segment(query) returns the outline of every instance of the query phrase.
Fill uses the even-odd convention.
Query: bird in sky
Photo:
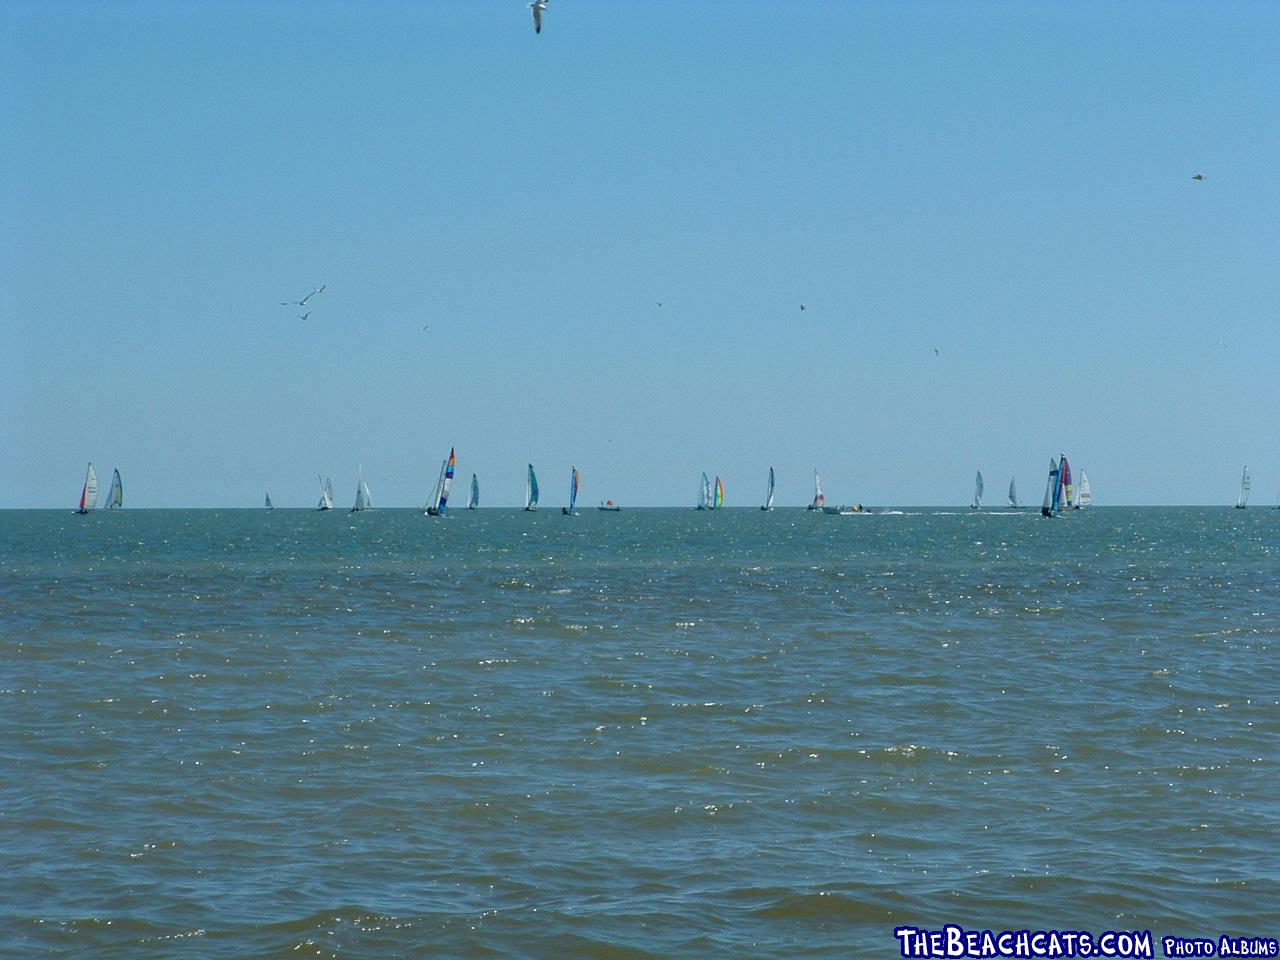
[[[660,309],[663,305],[663,302],[659,301],[658,300],[657,305]]]
[[[429,325],[430,324],[423,324],[421,328],[422,331],[426,331],[428,329]]]
[[[1199,172],[1192,176],[1192,180],[1203,181],[1208,178]]]
[[[300,316],[299,314],[299,319],[304,321],[308,319],[312,311],[308,311]]]
[[[940,354],[938,348],[934,347],[936,348],[933,348],[933,353],[934,351],[936,358],[937,356],[940,360]]]
[[[322,284],[319,288],[313,290],[300,300],[296,301],[289,301],[281,302],[281,305],[295,305],[305,307],[310,299],[320,293],[324,292],[326,285]]]
[[[1223,341],[1218,340],[1215,345],[1223,348],[1227,348],[1227,343]]]
[[[542,15],[547,9],[547,0],[534,0],[528,4],[531,9],[535,27],[535,33],[540,34],[542,27]]]
[[[805,304],[801,303],[799,306],[800,311],[804,311],[807,309]]]

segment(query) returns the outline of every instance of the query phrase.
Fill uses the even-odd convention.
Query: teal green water
[[[1280,929],[1280,664],[1280,510],[1100,508],[1047,522],[1031,511],[933,511],[837,518],[794,510],[631,510],[616,514],[484,510],[433,521],[414,511],[246,511],[0,512],[0,955],[84,957],[842,957],[896,955],[895,925],[1148,930],[1159,935],[1268,934]]]

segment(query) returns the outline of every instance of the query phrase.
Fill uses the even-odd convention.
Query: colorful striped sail
[[[447,459],[438,507],[439,514],[444,514],[454,478],[457,461],[456,457],[455,448],[451,448],[450,455]]]
[[[814,511],[820,510],[825,505],[825,497],[821,487],[820,475],[815,468],[814,475],[814,483],[815,491],[814,498],[808,508],[809,510]]]
[[[712,509],[720,509],[724,504],[724,487],[721,479],[717,476],[714,483],[714,496],[712,504]]]
[[[1064,453],[1060,458],[1060,478],[1061,492],[1056,509],[1060,510],[1068,508],[1073,503],[1074,487],[1070,466]]]

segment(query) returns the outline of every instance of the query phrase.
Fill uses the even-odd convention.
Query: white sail
[[[479,487],[477,475],[473,473],[471,481],[471,485],[469,499],[467,509],[477,509],[479,504]]]
[[[96,473],[91,462],[88,465],[80,502],[77,512],[83,514],[89,513],[96,507],[98,495]]]
[[[444,491],[445,476],[448,462],[446,458],[442,463],[438,479],[432,494],[427,503],[425,508],[425,512],[430,515],[434,515],[438,513],[440,501]]]
[[[822,490],[820,476],[815,468],[814,475],[814,498],[808,508],[811,511],[817,511],[822,509],[825,503],[825,498]]]
[[[704,471],[701,475],[697,509],[701,510],[710,509],[712,500],[711,487],[711,483],[706,473]]]
[[[1075,509],[1083,509],[1092,505],[1091,485],[1087,475],[1084,471],[1081,471],[1080,481],[1077,488],[1076,499],[1074,506]]]
[[[1008,507],[1016,509],[1018,506],[1015,479],[1011,477],[1008,494]]]
[[[267,489],[265,496],[265,501],[264,505],[266,509],[273,509],[273,506],[269,491]]]
[[[1236,508],[1241,509],[1246,508],[1251,484],[1248,468],[1246,464],[1243,471]]]
[[[984,486],[982,474],[979,470],[976,475],[975,484],[974,500],[972,507],[976,509],[981,507],[981,501],[984,491]]]
[[[768,511],[773,509],[775,492],[775,479],[774,468],[770,466],[766,501],[763,509]]]
[[[372,508],[372,503],[371,496],[366,482],[363,477],[362,465],[360,465],[358,473],[357,487],[357,491],[354,505],[351,512],[357,512]]]
[[[333,496],[331,483],[327,480],[321,479],[321,496],[318,504],[317,509],[322,511],[333,509]]]
[[[123,504],[122,487],[122,480],[118,469],[114,469],[112,481],[108,499],[108,510],[112,510],[121,509]]]

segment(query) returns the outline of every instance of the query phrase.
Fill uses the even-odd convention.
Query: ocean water
[[[1033,511],[905,509],[899,513],[836,518],[793,509],[583,511],[578,517],[493,509],[429,520],[416,511],[241,511],[0,511],[0,955],[74,957],[389,957],[782,958],[898,955],[894,926],[1150,930],[1159,935],[1277,934],[1280,909],[1280,510],[1098,508],[1046,522]]]

